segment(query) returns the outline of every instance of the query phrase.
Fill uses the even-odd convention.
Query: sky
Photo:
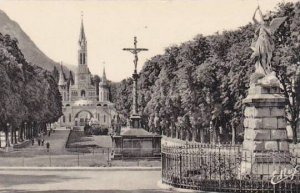
[[[97,74],[101,76],[104,66],[106,72],[107,78],[113,81],[119,81],[132,75],[134,69],[133,56],[131,53],[123,51],[122,48],[133,47],[133,37],[137,35],[138,47],[148,48],[149,51],[139,53],[139,59],[138,70],[140,70],[144,62],[159,54],[163,54],[166,47],[173,45],[177,45],[190,40],[198,34],[208,35],[225,30],[232,30],[251,22],[254,11],[259,4],[264,14],[271,10],[275,10],[276,5],[283,0],[161,0],[86,0],[0,0],[0,9],[6,12],[11,19],[17,22],[43,52],[49,57],[55,61],[75,65],[78,63],[77,59],[78,43],[82,11],[86,37],[88,42],[88,65],[92,74]],[[296,0],[290,0],[287,2],[296,2]]]

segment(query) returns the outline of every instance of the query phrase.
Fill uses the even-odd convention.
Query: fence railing
[[[253,154],[242,152],[240,146],[230,146],[202,144],[193,144],[195,145],[173,146],[162,146],[162,182],[177,187],[204,191],[227,192],[285,192],[296,193],[300,192],[300,178],[298,166],[300,156],[288,154],[279,154],[275,152],[264,152],[260,154]],[[281,175],[272,175],[272,171],[279,165],[283,165]],[[253,163],[247,173],[242,172],[242,163]],[[291,163],[289,169],[284,169],[286,162]],[[265,176],[260,174],[265,172]]]
[[[141,158],[156,159],[160,159],[161,157],[161,148],[113,148],[112,151],[112,153],[116,159],[137,159]]]

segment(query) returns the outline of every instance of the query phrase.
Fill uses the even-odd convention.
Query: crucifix
[[[138,53],[142,51],[148,51],[148,49],[144,48],[137,48],[137,38],[135,35],[134,40],[134,48],[123,48],[124,51],[128,51],[132,53],[132,55],[133,53],[135,58],[134,61],[133,60],[135,67],[134,69],[134,73],[137,73],[137,67],[138,57]]]
[[[134,48],[123,48],[124,51],[128,51],[134,54],[134,63],[133,84],[133,102],[132,106],[131,123],[131,127],[134,128],[140,128],[140,119],[141,119],[138,113],[138,104],[137,85],[137,81],[139,76],[138,76],[137,72],[138,54],[139,52],[144,51],[148,51],[148,49],[144,48],[137,48],[137,39],[138,38],[134,37]]]

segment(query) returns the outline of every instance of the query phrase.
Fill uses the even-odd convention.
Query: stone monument
[[[271,67],[271,60],[274,47],[272,35],[280,25],[284,22],[285,18],[274,18],[269,25],[258,7],[253,17],[255,23],[260,24],[258,29],[256,31],[256,39],[253,43],[252,49],[255,52],[251,55],[255,62],[255,71],[250,78],[250,87],[248,91],[248,96],[243,101],[246,107],[244,113],[245,117],[244,122],[244,126],[245,130],[242,151],[241,174],[254,175],[262,177],[268,177],[273,174],[278,173],[285,168],[290,169],[289,147],[286,126],[286,115],[285,111],[286,99],[280,91],[280,83]],[[254,16],[258,10],[262,19],[261,23],[258,23]]]
[[[130,118],[130,126],[122,128],[120,132],[115,132],[115,135],[112,136],[114,153],[114,159],[127,158],[135,158],[156,157],[160,157],[161,136],[156,134],[151,133],[141,128],[141,117],[138,111],[138,99],[137,84],[139,76],[137,72],[138,53],[142,51],[146,51],[149,49],[141,48],[137,48],[137,39],[138,38],[134,37],[134,48],[125,48],[122,50],[131,52],[134,56],[134,68],[135,66],[134,72],[132,76],[133,80],[133,97],[132,110]]]

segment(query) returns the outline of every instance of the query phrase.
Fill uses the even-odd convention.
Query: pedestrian
[[[42,139],[38,138],[38,146],[42,145],[41,144],[41,140]]]
[[[51,130],[49,130],[48,132],[48,136],[49,138],[51,134]]]
[[[31,139],[32,145],[33,147],[34,144],[34,138]]]
[[[48,141],[46,144],[47,152],[49,152],[50,147],[50,143]]]
[[[43,147],[44,145],[44,139],[42,139],[41,144]]]

